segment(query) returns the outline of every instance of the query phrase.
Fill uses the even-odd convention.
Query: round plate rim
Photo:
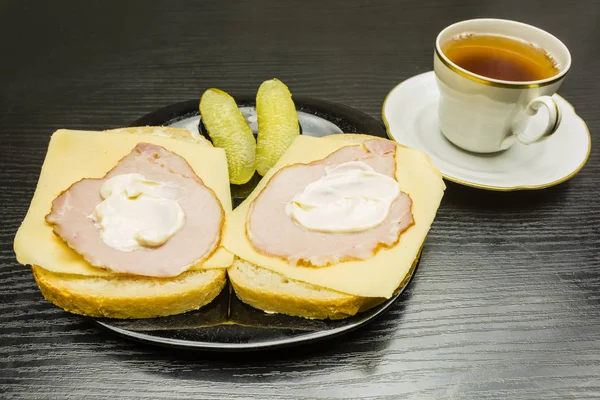
[[[372,321],[383,314],[401,295],[411,282],[421,261],[421,254],[419,254],[418,260],[409,271],[409,275],[401,289],[391,297],[379,305],[360,314],[368,314],[359,320],[347,325],[324,331],[311,332],[283,339],[253,343],[225,343],[187,340],[159,337],[114,326],[93,318],[88,319],[103,329],[120,336],[140,342],[164,347],[194,350],[221,352],[242,352],[273,349],[316,342],[333,338],[352,331]],[[366,113],[348,106],[328,101],[299,96],[294,98],[295,105],[317,108],[349,120],[358,125],[370,126],[369,132],[360,132],[386,138],[386,127],[379,121]],[[199,99],[192,99],[164,106],[142,116],[128,126],[132,127],[149,125],[145,122],[157,114],[172,114],[171,118],[165,119],[165,122],[174,121],[178,114],[184,118],[197,110]],[[247,94],[234,97],[238,103],[251,103],[253,98]]]
[[[568,180],[575,176],[586,164],[591,154],[591,134],[585,120],[578,115],[573,105],[557,93],[552,96],[557,96],[573,109],[574,114],[581,122],[585,128],[588,136],[588,146],[586,155],[581,163],[571,172],[563,177],[554,181],[537,185],[498,186],[481,184],[457,178],[453,176],[441,172],[443,178],[449,181],[466,186],[491,191],[510,191],[533,190],[539,190],[555,186]],[[383,103],[381,112],[387,135],[389,139],[398,142],[393,136],[391,132],[391,128],[386,116],[386,106],[387,102],[393,93],[402,85],[413,79],[423,78],[427,75],[434,75],[435,71],[428,71],[423,73],[412,76],[400,82],[391,89],[386,96]]]
[[[327,112],[344,118],[350,120],[357,125],[365,125],[367,132],[343,132],[346,133],[359,133],[368,134],[384,138],[388,137],[386,128],[384,124],[368,114],[355,108],[340,103],[308,97],[300,96],[294,96],[293,99],[297,107],[311,107],[316,109],[320,109]],[[175,110],[179,110],[179,114],[183,117],[192,112],[199,114],[198,108],[199,104],[199,99],[190,99],[161,107],[140,117],[131,123],[128,127],[146,126],[149,119],[156,114],[175,112]],[[254,96],[246,94],[242,94],[233,96],[237,103],[251,104],[255,103]],[[165,122],[170,121],[176,118],[175,114],[171,119],[165,119]],[[187,110],[182,112],[181,109]]]
[[[410,275],[401,289],[389,299],[377,306],[363,313],[372,313],[364,318],[349,325],[342,326],[331,330],[312,332],[284,339],[254,343],[227,343],[196,341],[166,338],[159,337],[115,327],[90,317],[91,321],[102,328],[123,337],[144,343],[166,347],[182,349],[223,352],[250,351],[274,349],[309,343],[313,343],[333,338],[352,331],[374,320],[383,314],[387,309],[391,307],[409,285],[413,278],[420,263],[420,257],[415,266],[409,271]]]

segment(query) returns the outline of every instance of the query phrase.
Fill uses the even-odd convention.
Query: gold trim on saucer
[[[487,78],[483,76],[472,73],[454,64],[444,56],[436,45],[435,50],[436,55],[443,64],[451,70],[461,76],[472,81],[486,85],[495,87],[515,89],[537,88],[547,86],[557,82],[564,78],[568,72],[568,70],[559,72],[554,78],[548,81],[544,81],[533,83],[514,83],[504,82]]]
[[[459,179],[442,173],[443,178],[449,181],[459,184],[480,189],[496,191],[536,190],[548,188],[564,182],[576,175],[584,166],[588,161],[591,151],[591,135],[588,127],[584,120],[575,112],[575,108],[568,101],[558,94],[553,95],[557,96],[567,103],[573,110],[577,118],[581,120],[585,128],[588,135],[588,147],[586,156],[582,163],[572,172],[570,174],[555,181],[540,185],[507,187],[487,185],[480,184]],[[383,102],[382,109],[382,117],[386,130],[387,135],[390,140],[397,141],[390,133],[390,127],[385,114],[385,110],[387,102],[392,92],[406,81],[406,80],[396,85],[386,96]],[[434,72],[432,71],[428,71],[419,75],[423,75]]]

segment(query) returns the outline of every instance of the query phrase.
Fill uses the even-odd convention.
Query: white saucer
[[[503,191],[546,188],[563,182],[574,176],[585,164],[589,156],[591,148],[591,137],[585,122],[577,115],[571,104],[558,95],[554,95],[563,114],[561,123],[557,131],[549,138],[543,142],[526,146],[518,143],[503,152],[483,155],[464,151],[450,143],[443,135],[438,127],[437,112],[439,93],[434,72],[430,71],[413,77],[397,85],[387,96],[383,105],[382,116],[390,138],[406,146],[422,150],[430,156],[445,178],[454,182],[483,189]],[[542,129],[545,117],[540,111],[532,122],[531,129]]]

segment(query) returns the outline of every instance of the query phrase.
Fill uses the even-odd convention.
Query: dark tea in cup
[[[487,34],[461,34],[442,44],[442,51],[450,61],[470,72],[493,79],[518,82],[544,80],[557,74],[559,70],[555,61],[550,54],[540,47],[522,40],[506,36]]]

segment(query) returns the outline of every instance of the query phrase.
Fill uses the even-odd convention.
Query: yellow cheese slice
[[[194,133],[185,129],[160,126],[145,126],[141,127],[118,128],[104,131],[105,132],[127,134],[151,135],[156,136],[169,137],[200,144],[204,146],[213,147],[213,144],[207,139],[199,133]]]
[[[369,297],[390,297],[407,274],[416,258],[430,228],[442,198],[445,187],[440,173],[425,154],[417,150],[406,148],[399,145],[396,152],[396,176],[402,191],[408,194],[413,201],[412,210],[415,224],[401,234],[399,243],[394,247],[378,251],[375,256],[367,260],[345,262],[322,268],[313,268],[298,266],[292,266],[282,259],[262,254],[255,249],[245,233],[245,226],[250,205],[275,172],[287,165],[298,163],[308,163],[323,158],[342,147],[355,144],[362,139],[354,135],[349,142],[339,137],[333,138],[317,138],[300,135],[291,145],[275,166],[267,174],[248,198],[234,210],[227,220],[223,244],[226,249],[243,259],[262,267],[279,273],[291,278],[353,295]],[[363,141],[373,137],[363,137]]]
[[[84,178],[101,178],[111,169],[140,142],[156,144],[185,158],[206,186],[213,189],[221,203],[227,215],[232,209],[226,159],[224,150],[167,137],[135,135],[125,135],[113,132],[103,132],[59,130],[52,135],[37,187],[30,205],[28,212],[15,237],[14,248],[18,262],[25,265],[36,265],[50,271],[60,273],[96,276],[110,275],[110,272],[90,266],[79,254],[69,248],[54,234],[50,225],[45,222],[45,217],[50,211],[52,201],[72,184]],[[221,247],[201,265],[191,268],[226,268],[233,263],[233,255]]]

